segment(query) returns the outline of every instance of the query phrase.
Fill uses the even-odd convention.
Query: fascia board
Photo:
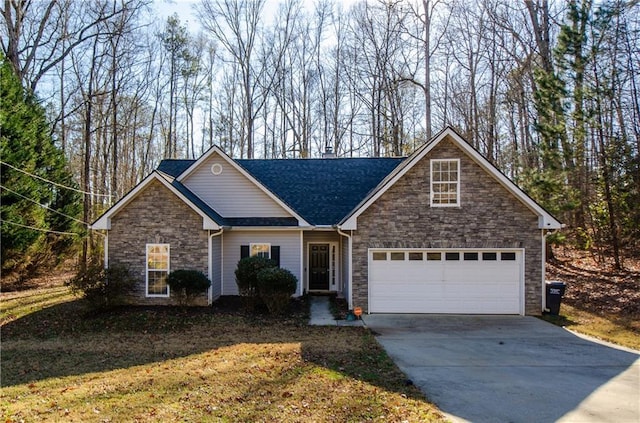
[[[310,229],[308,227],[294,226],[227,226],[224,230],[240,232],[242,231],[261,232],[274,232],[281,231],[285,232],[296,231],[305,231]]]
[[[214,145],[201,156],[179,175],[176,178],[177,181],[181,182],[184,180],[199,167],[203,163],[211,156],[216,153],[222,156],[226,159],[228,159],[228,155],[227,157],[218,146]]]
[[[558,229],[562,228],[562,224],[529,196],[513,182],[488,161],[475,149],[463,140],[454,131],[451,139],[462,149],[480,166],[491,175],[506,189],[539,217],[539,229]]]
[[[193,210],[201,216],[203,220],[203,230],[218,230],[222,227],[219,225],[203,211],[198,207],[194,204],[174,187],[169,180],[162,176],[157,172],[152,173],[158,175],[158,180],[167,188],[179,198]]]

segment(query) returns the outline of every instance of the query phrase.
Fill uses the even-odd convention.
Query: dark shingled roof
[[[331,159],[291,159],[269,160],[235,160],[245,169],[312,225],[335,225],[357,206],[403,159],[399,158],[333,158]]]
[[[337,224],[350,212],[396,167],[402,162],[405,158],[334,158],[330,159],[275,159],[271,160],[255,159],[234,160],[273,193],[312,225],[330,225]],[[158,167],[158,170],[175,177],[185,171],[194,161],[190,160],[163,160]],[[256,226],[280,226],[290,222],[287,221],[274,221],[270,218],[261,219],[255,218]],[[226,224],[247,225],[250,221],[230,222],[234,219],[225,218]]]
[[[195,162],[195,160],[190,160],[168,159],[162,160],[157,168],[157,170],[165,173],[175,178],[185,171],[189,166]]]
[[[171,183],[176,189],[193,203],[197,207],[205,213],[219,225],[222,226],[226,225],[225,219],[209,206],[195,194],[191,191],[185,186],[181,183],[174,179]]]

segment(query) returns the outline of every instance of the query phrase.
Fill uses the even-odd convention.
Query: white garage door
[[[523,265],[524,261],[522,250],[379,250],[371,249],[369,253],[369,311],[375,313],[444,313],[467,314],[522,314]]]

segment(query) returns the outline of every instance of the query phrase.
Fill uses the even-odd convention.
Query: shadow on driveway
[[[495,422],[520,422],[525,421],[548,422],[640,422],[640,354],[636,351],[608,346],[576,335],[566,330],[533,317],[510,316],[390,315],[364,315],[365,323],[401,369],[452,421]]]

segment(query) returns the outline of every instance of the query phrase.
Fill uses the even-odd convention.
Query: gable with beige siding
[[[196,168],[181,182],[190,190],[222,216],[231,218],[246,217],[293,217],[290,213],[231,164],[217,153],[213,153]]]

